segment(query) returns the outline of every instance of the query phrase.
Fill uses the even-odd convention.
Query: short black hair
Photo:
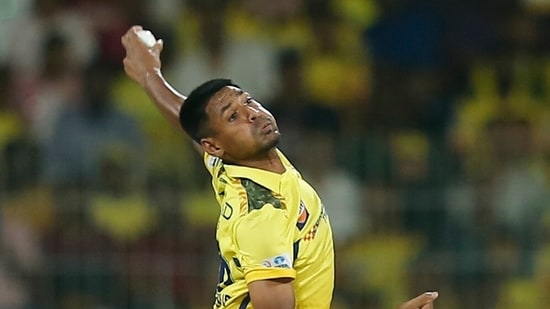
[[[191,92],[180,109],[179,116],[180,125],[193,140],[200,143],[200,139],[211,133],[208,124],[208,116],[206,113],[206,107],[212,96],[226,86],[232,86],[240,88],[229,79],[212,79],[200,85]]]

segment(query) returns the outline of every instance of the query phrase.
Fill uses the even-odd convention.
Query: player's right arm
[[[175,127],[182,129],[179,120],[179,111],[187,96],[180,93],[169,84],[162,75],[160,55],[163,47],[163,41],[158,39],[153,47],[149,48],[142,42],[137,33],[142,30],[142,26],[132,26],[121,39],[123,45],[126,51],[126,55],[123,61],[125,71],[128,76],[140,85],[154,103],[163,116]]]
[[[258,184],[247,184],[247,193],[249,204],[249,212],[240,216],[234,226],[233,242],[235,245],[236,257],[243,271],[244,277],[247,284],[251,303],[254,309],[294,309],[297,301],[294,289],[294,281],[296,277],[296,271],[293,267],[293,238],[295,226],[287,223],[292,216],[287,208],[277,205],[274,199],[267,203],[270,197],[261,192]]]
[[[293,280],[289,278],[279,278],[277,279],[257,280],[248,284],[248,287],[252,305],[256,309],[295,309],[295,302]]]

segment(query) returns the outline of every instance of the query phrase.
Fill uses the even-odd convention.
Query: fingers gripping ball
[[[156,38],[154,36],[150,31],[146,30],[142,30],[137,32],[138,37],[139,37],[144,44],[149,48],[153,47],[156,42]]]

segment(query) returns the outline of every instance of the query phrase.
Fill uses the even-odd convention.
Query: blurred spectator
[[[91,195],[89,213],[91,222],[95,225],[98,230],[111,239],[113,243],[123,246],[138,239],[153,229],[156,224],[156,210],[147,201],[143,187],[132,170],[132,155],[130,150],[111,148],[104,153],[99,163],[100,172],[97,187]]]
[[[55,220],[53,210],[53,200],[49,187],[42,182],[43,171],[42,164],[42,154],[38,145],[27,137],[21,136],[7,144],[1,153],[5,161],[6,185],[6,197],[3,202],[5,210],[21,219],[38,233],[43,233],[51,228]]]
[[[390,178],[399,200],[398,207],[402,215],[402,223],[406,230],[424,235],[431,244],[437,244],[441,229],[441,222],[444,210],[439,192],[440,188],[433,180],[430,168],[431,154],[431,146],[426,135],[416,131],[403,131],[392,134],[389,139],[390,147]]]
[[[250,11],[252,14],[265,20],[279,20],[287,16],[295,14],[298,11],[305,1],[301,0],[296,1],[294,0],[285,0],[279,1],[259,0],[261,1],[253,0],[244,0],[242,4],[243,7]]]
[[[218,260],[206,257],[216,257],[216,244],[212,236],[214,232],[211,225],[197,222],[200,218],[189,216],[187,211],[189,207],[194,207],[203,212],[211,207],[215,210],[216,205],[188,205],[186,199],[188,189],[183,189],[177,181],[171,178],[152,178],[149,184],[149,204],[155,207],[157,223],[154,228],[125,246],[125,250],[119,254],[121,279],[128,286],[131,297],[127,306],[150,308],[156,307],[171,308],[201,308],[211,306],[211,282],[215,282],[217,273],[210,271],[218,268]],[[206,211],[206,216],[210,215],[210,211]]]
[[[74,183],[55,190],[56,221],[57,225],[45,236],[44,245],[48,263],[47,273],[49,278],[48,285],[44,290],[48,295],[46,307],[65,309],[79,308],[116,307],[126,295],[116,275],[115,270],[117,266],[112,254],[113,246],[109,239],[99,233],[89,221],[87,214],[89,207],[89,196],[86,188],[79,187],[78,183]]]
[[[45,269],[46,262],[42,244],[45,233],[50,231],[55,221],[53,198],[50,190],[41,181],[41,154],[38,146],[24,131],[19,136],[12,138],[2,149],[0,156],[3,160],[4,165],[2,169],[6,177],[6,186],[0,205],[0,275],[4,292],[0,298],[0,307],[13,308],[23,308],[37,306],[48,299],[45,281],[47,273]]]
[[[104,248],[113,256],[111,262],[117,266],[114,270],[114,284],[119,288],[120,293],[112,301],[119,306],[135,308],[153,306],[155,305],[147,302],[157,296],[154,292],[155,284],[162,284],[162,280],[152,281],[147,294],[139,289],[145,280],[155,275],[149,273],[155,266],[148,264],[150,257],[146,254],[128,255],[129,248],[147,238],[157,227],[157,208],[148,201],[143,183],[140,183],[133,172],[132,155],[130,150],[122,148],[112,149],[102,155],[99,166],[100,172],[97,186],[90,194],[89,205],[86,205],[84,216],[90,225],[94,227],[94,231],[106,239],[110,245]]]
[[[489,6],[487,2],[483,2],[472,0],[449,0],[445,1],[439,1],[434,3],[436,9],[442,20],[444,37],[440,38],[444,53],[449,57],[447,65],[449,65],[452,72],[459,74],[466,74],[471,65],[477,61],[488,57],[495,51],[499,44],[500,37],[498,25],[495,20],[500,12],[505,13],[502,9],[498,12]]]
[[[10,58],[12,55],[12,42],[11,40],[14,34],[17,30],[17,27],[20,20],[27,17],[31,10],[33,0],[10,0],[2,2],[2,9],[0,12],[0,17],[2,25],[0,29],[0,65],[6,65],[10,62]]]
[[[495,224],[504,226],[510,231],[512,239],[518,247],[519,253],[517,268],[517,273],[524,274],[531,274],[533,269],[533,255],[539,243],[537,235],[542,224],[540,217],[544,209],[547,189],[541,170],[537,166],[533,166],[534,161],[533,150],[533,137],[531,124],[523,119],[497,119],[490,123],[488,127],[492,153],[499,154],[492,157],[492,161],[496,166],[495,172],[490,179],[493,189],[490,199],[493,204],[493,213]]]
[[[5,82],[1,82],[0,91],[0,118],[0,163],[1,167],[0,178],[2,182],[0,189],[0,200],[5,213],[21,221],[36,233],[40,235],[51,227],[54,219],[53,214],[51,193],[46,185],[42,181],[43,171],[42,158],[43,154],[39,145],[30,133],[29,129],[21,119],[20,114],[12,104],[14,98],[10,86],[10,71],[6,68],[2,77]]]
[[[46,176],[49,182],[55,185],[61,185],[78,183],[89,186],[95,186],[98,180],[101,160],[111,149],[116,148],[126,149],[131,155],[132,172],[143,180],[145,169],[145,152],[143,148],[143,139],[141,131],[133,119],[117,110],[113,105],[111,94],[112,71],[105,67],[96,65],[91,67],[85,74],[85,93],[80,102],[67,107],[58,120],[51,143],[46,146]]]
[[[43,267],[43,258],[37,235],[28,226],[25,222],[7,215],[3,213],[3,209],[0,209],[0,308],[9,308],[20,309],[42,305],[38,302],[42,299],[36,297],[33,287],[33,280],[36,284],[41,278],[38,274],[40,268]]]
[[[442,37],[442,22],[434,8],[427,5],[422,1],[404,0],[392,0],[380,2],[382,14],[380,19],[365,30],[364,39],[368,49],[373,58],[376,68],[382,69],[379,73],[384,73],[384,69],[396,69],[427,68],[440,66],[444,57],[440,44]]]
[[[227,28],[229,39],[256,38],[269,38],[270,43],[274,44],[276,48],[295,47],[302,48],[310,44],[311,40],[309,33],[309,27],[305,18],[303,10],[306,0],[299,0],[289,1],[285,0],[276,2],[260,0],[261,1],[229,1],[229,4],[226,29]]]
[[[420,289],[420,276],[410,276],[409,263],[419,252],[423,245],[423,239],[416,234],[404,231],[401,224],[395,192],[385,185],[370,185],[365,188],[365,201],[361,210],[368,219],[369,224],[368,229],[338,251],[336,256],[338,289],[335,293],[347,301],[349,308],[363,308],[368,304],[372,303],[383,308],[393,308],[402,296],[409,294],[409,280],[413,280],[411,285],[415,290]],[[429,268],[424,267],[419,271],[423,274],[429,272]]]
[[[53,133],[54,127],[62,110],[64,110],[66,105],[76,100],[82,95],[81,88],[81,70],[66,64],[68,59],[72,57],[69,41],[61,33],[53,32],[50,33],[45,33],[46,37],[41,47],[43,58],[43,65],[36,75],[23,78],[19,80],[17,97],[19,107],[24,117],[31,129],[31,134],[36,141],[43,146],[48,143]]]
[[[550,288],[550,211],[547,207],[543,216],[543,227],[541,235],[542,242],[536,254],[535,262],[534,275],[534,280],[536,284],[537,288],[541,293],[543,303],[548,303],[550,300],[550,295],[544,292]],[[550,203],[550,196],[547,196],[547,204]]]
[[[355,28],[356,28],[360,31],[376,21],[376,19],[380,17],[380,6],[377,0],[332,0],[333,10],[335,10]]]
[[[65,65],[72,68],[86,66],[94,56],[97,50],[97,47],[94,33],[87,19],[74,10],[69,9],[65,0],[33,0],[32,13],[27,16],[23,16],[19,21],[9,42],[13,42],[11,52],[10,61],[14,66],[18,77],[21,75],[34,75],[43,70],[44,62],[44,55],[41,48],[48,37],[47,33],[59,33],[66,38],[70,49],[70,57],[65,59]]]
[[[247,89],[261,101],[269,98],[272,94],[274,83],[273,69],[274,65],[274,48],[271,41],[265,37],[251,38],[229,38],[226,29],[226,24],[228,0],[211,0],[209,1],[190,1],[190,13],[197,19],[197,26],[198,42],[196,46],[186,44],[183,55],[176,62],[174,69],[177,74],[174,78],[174,82],[183,92],[188,93],[203,81],[218,77],[229,77],[242,87]]]
[[[454,92],[457,87],[456,73],[447,67],[449,63],[449,56],[444,47],[445,27],[444,20],[434,5],[424,1],[397,0],[380,2],[381,16],[377,21],[365,28],[362,36],[364,47],[372,59],[373,81],[366,127],[386,131],[396,127],[420,129],[441,136],[445,131],[451,117]]]
[[[357,134],[356,130],[361,128],[367,104],[367,96],[371,91],[370,68],[358,39],[360,34],[351,25],[332,9],[332,3],[327,0],[307,1],[306,11],[312,42],[304,48],[304,78],[308,96],[318,103],[337,109],[348,121],[341,123],[342,130],[350,134]]]
[[[542,169],[543,176],[545,180],[547,190],[550,191],[550,110],[541,110],[534,127],[535,129],[534,138],[534,142],[536,146],[536,150],[537,159]]]
[[[449,142],[450,146],[464,166],[464,171],[468,177],[485,177],[484,173],[489,173],[491,164],[488,146],[489,144],[486,128],[490,121],[501,116],[523,118],[528,121],[535,121],[540,116],[544,115],[545,108],[541,99],[536,96],[533,76],[537,75],[535,67],[520,65],[509,52],[495,57],[490,61],[485,62],[472,66],[469,80],[471,91],[468,95],[464,95],[457,106],[455,119],[450,131]]]
[[[460,294],[481,292],[489,297],[484,300],[484,306],[494,306],[501,287],[503,291],[509,288],[510,280],[531,277],[533,272],[534,258],[540,244],[541,215],[546,204],[548,204],[547,193],[540,168],[535,165],[532,141],[532,129],[530,123],[523,118],[504,114],[490,121],[486,126],[488,162],[482,173],[468,174],[458,179],[462,184],[455,183],[449,187],[448,194],[454,190],[454,194],[448,196],[448,219],[446,229],[446,240],[443,250],[453,250],[463,258],[455,260],[452,278],[458,301],[461,306],[468,306],[474,303],[466,299],[460,298]]]
[[[1,66],[0,69],[0,149],[4,149],[5,145],[9,142],[23,134],[23,124],[20,113],[16,108],[15,102],[15,98],[11,68],[7,66]],[[0,193],[7,183],[4,172],[6,167],[0,169]],[[4,158],[0,155],[0,166],[4,166]]]
[[[385,232],[381,234],[367,234],[348,245],[346,249],[341,251],[338,264],[341,275],[346,277],[341,284],[343,292],[351,308],[363,308],[371,302],[379,303],[381,308],[394,308],[402,297],[409,294],[409,262],[417,253],[421,243],[412,236],[397,232]],[[417,278],[413,278],[414,291],[419,290]],[[422,269],[425,274],[427,269]]]
[[[322,105],[312,99],[305,85],[304,75],[303,77],[304,63],[303,56],[298,49],[288,48],[279,51],[277,59],[277,68],[278,86],[275,90],[274,96],[266,102],[276,119],[278,124],[282,129],[284,136],[281,142],[281,146],[291,159],[297,157],[299,151],[303,151],[294,146],[302,142],[304,138],[307,138],[307,134],[318,129],[326,130],[334,134],[338,134],[340,129],[340,119],[336,109]]]
[[[336,158],[336,134],[325,128],[306,125],[304,134],[298,146],[299,152],[295,165],[300,166],[304,177],[318,192],[329,215],[336,247],[343,246],[357,237],[360,233],[368,230],[371,218],[362,211],[364,203],[358,181],[348,172],[338,166]]]
[[[166,25],[163,21],[159,21],[154,19],[152,11],[155,5],[160,5],[160,1],[128,0],[79,0],[71,2],[72,8],[85,18],[94,34],[97,41],[98,49],[96,55],[97,61],[103,65],[120,68],[122,59],[124,58],[125,52],[120,42],[121,37],[129,27],[135,24],[139,24],[149,29],[157,30]],[[178,14],[178,10],[171,13]]]
[[[175,27],[185,8],[185,2],[178,0],[159,0],[157,1],[144,1],[146,2],[141,4],[146,6],[145,11],[149,13],[149,19],[155,24],[161,24],[171,28]]]
[[[516,278],[507,282],[500,293],[498,302],[495,307],[497,309],[529,308],[544,308],[545,304],[547,304],[544,299],[543,292],[536,284],[533,280],[528,280],[520,278]]]

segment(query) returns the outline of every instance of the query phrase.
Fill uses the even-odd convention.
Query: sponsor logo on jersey
[[[298,218],[297,221],[297,228],[300,230],[302,230],[307,222],[307,221],[309,217],[309,213],[303,201],[300,201]]]
[[[292,262],[292,261],[289,254],[283,254],[264,260],[261,264],[266,267],[281,268],[291,268]]]

